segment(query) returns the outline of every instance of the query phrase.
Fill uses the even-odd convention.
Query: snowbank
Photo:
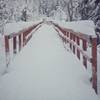
[[[79,32],[90,35],[95,35],[95,25],[93,21],[89,20],[83,20],[79,21],[67,22],[55,21],[55,23],[57,23],[61,26],[65,28],[68,28],[74,30],[75,32]]]
[[[27,28],[32,25],[39,23],[41,20],[37,21],[32,22],[34,21],[27,22],[23,22],[22,21],[20,22],[19,22],[15,23],[17,22],[13,23],[8,23],[6,24],[4,29],[4,33],[8,35],[9,34],[16,32],[18,32],[23,29],[26,28]]]

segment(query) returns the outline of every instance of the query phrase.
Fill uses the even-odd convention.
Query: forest
[[[98,32],[100,32],[100,0],[0,0],[0,33],[3,34],[3,28],[6,23],[14,22],[25,21],[32,21],[37,20],[41,18],[47,17],[51,18],[55,20],[73,21],[84,20],[93,20],[96,26],[95,30]]]

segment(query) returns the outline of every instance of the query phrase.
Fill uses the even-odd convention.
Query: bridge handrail
[[[30,39],[32,37],[32,33],[33,29],[37,29],[36,30],[40,27],[37,27],[44,22],[40,22],[38,23],[33,25],[27,28],[25,28],[16,33],[12,33],[7,35],[4,35],[5,47],[6,60],[6,64],[7,68],[10,62],[10,45],[9,41],[12,40],[13,42],[12,41],[13,49],[13,54],[15,54],[20,51],[21,51],[22,47],[24,47]]]
[[[93,35],[88,35],[83,33],[77,32],[75,32],[71,29],[64,28],[58,24],[52,22],[53,26],[54,24],[55,29],[59,34],[60,37],[62,38],[63,42],[67,43],[66,42],[70,44],[70,48],[73,52],[74,54],[77,54],[78,59],[80,60],[80,52],[83,56],[83,64],[85,67],[86,69],[87,67],[87,61],[88,61],[90,62],[92,66],[91,65],[92,69],[92,86],[97,94],[97,38],[95,34],[95,36]],[[91,45],[91,56],[88,56],[87,52],[86,54],[87,48],[87,43]],[[80,46],[80,40],[82,40],[82,49]],[[76,49],[76,53],[75,53],[75,51]],[[62,34],[59,33],[64,33]]]

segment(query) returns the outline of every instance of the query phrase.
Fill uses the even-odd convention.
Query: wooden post
[[[75,55],[75,46],[73,44],[73,52]],[[73,33],[73,40],[75,43],[75,35]]]
[[[23,33],[23,48],[25,45],[25,33],[23,31],[22,35]]]
[[[78,36],[77,37],[77,42],[76,40],[78,46],[79,44],[80,46],[80,40]]]
[[[17,52],[17,46],[16,37],[17,36],[13,37],[13,53],[16,54]]]
[[[66,32],[66,36],[68,36],[66,38],[69,38],[69,32]],[[66,39],[66,43],[70,42]]]
[[[69,32],[67,32],[67,37],[69,37]]]
[[[80,52],[78,48],[77,49],[77,56],[80,60]],[[77,41],[76,39],[77,45],[80,45],[80,40],[78,36],[77,37]]]
[[[96,94],[97,92],[97,38],[92,38],[92,85],[95,90]]]
[[[8,54],[9,50],[9,36],[5,36],[5,50]]]
[[[71,42],[72,38],[72,33],[70,33],[70,40]],[[72,43],[70,42],[70,48],[72,51]]]
[[[22,45],[21,34],[18,36],[19,40],[19,52],[21,49]]]
[[[87,41],[83,39],[82,40],[83,45],[82,43],[83,47],[83,50],[86,51],[87,49]],[[83,54],[83,64],[85,67],[86,69],[87,67],[87,60],[85,56]]]
[[[5,37],[5,48],[6,60],[6,65],[8,68],[9,60],[9,51],[10,53],[9,46],[9,36],[5,36],[4,39]]]

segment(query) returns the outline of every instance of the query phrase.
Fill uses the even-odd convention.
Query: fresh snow
[[[94,28],[95,30],[95,25],[93,21],[89,20],[82,20],[80,21],[76,21],[68,22],[62,21],[64,22],[59,21],[55,21],[55,23],[57,23],[61,26],[65,28],[71,29],[76,32],[80,32],[84,34],[91,35],[95,35],[95,31]]]
[[[0,82],[0,100],[99,100],[97,95],[95,93],[89,81],[89,77],[87,72],[82,64],[73,54],[66,50],[65,49],[62,42],[59,37],[57,32],[54,30],[53,26],[49,26],[45,24],[43,24],[41,28],[35,33],[30,41],[14,59],[10,64],[9,67],[9,73],[8,73],[1,77]]]
[[[4,33],[6,34],[2,35],[0,33],[0,76],[5,73],[6,67],[6,62],[5,64],[6,61],[5,54],[5,50],[4,46],[5,48],[4,44],[5,46],[4,39],[4,35],[14,34],[13,33],[15,32],[16,33],[24,29],[29,27],[42,21],[41,19],[37,21],[32,22],[34,21],[27,22],[23,22],[21,21],[16,23],[16,22],[11,23],[7,23],[4,28]],[[12,52],[13,54],[12,49],[11,47],[14,46],[12,44],[12,40],[11,38],[9,42],[10,46],[10,59],[13,59],[13,55]]]
[[[17,22],[9,23],[8,22],[5,26],[4,30],[4,34],[8,35],[12,33],[16,32],[16,33],[23,29],[27,28],[31,26],[40,22],[41,20],[37,21],[32,22],[34,21],[26,22],[21,22],[23,21],[19,22],[15,23]]]

